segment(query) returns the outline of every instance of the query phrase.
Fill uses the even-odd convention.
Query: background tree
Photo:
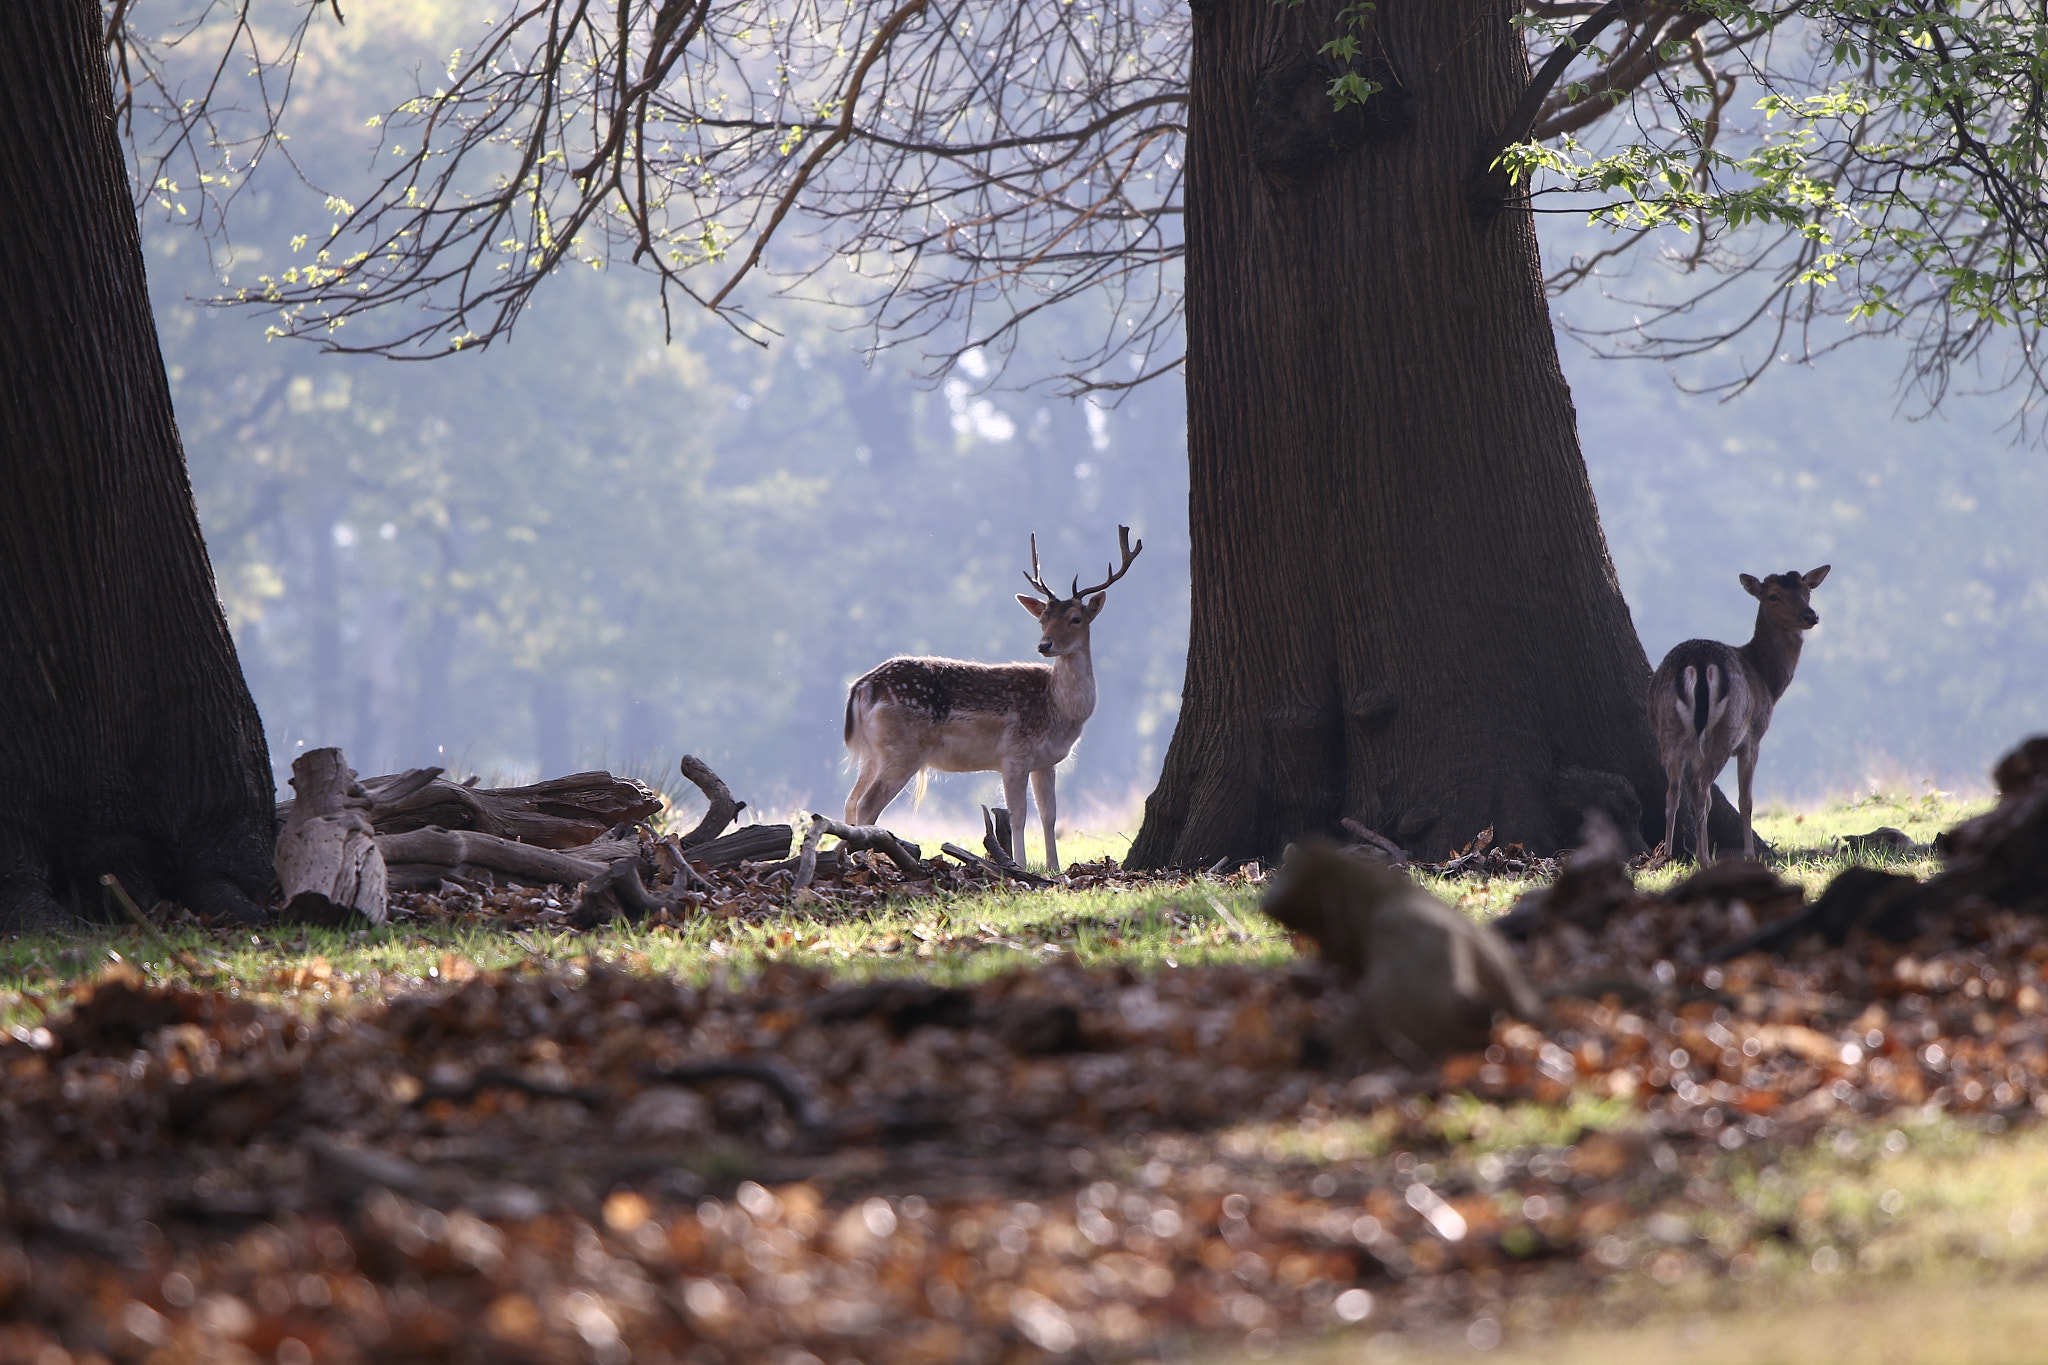
[[[206,912],[246,913],[271,883],[272,794],[262,729],[217,600],[187,478],[149,300],[137,224],[120,146],[97,5],[71,0],[0,9],[0,191],[7,203],[0,276],[0,428],[4,428],[7,491],[0,512],[0,736],[0,928],[26,927],[102,904],[98,875],[113,872],[145,906],[168,894]]]
[[[1701,233],[1696,266],[1770,267],[1785,242],[1809,321],[1836,300],[1873,328],[1934,319],[1937,358],[1973,356],[2005,309],[2027,306],[2034,210],[2025,6],[1977,5],[1955,16],[1907,5],[1539,5],[1530,24],[1500,5],[1200,4],[1191,27],[1170,9],[943,5],[761,6],[703,1],[607,12],[545,4],[499,25],[393,122],[389,175],[317,259],[268,282],[286,330],[325,334],[344,348],[417,354],[489,343],[511,327],[537,281],[571,261],[629,256],[681,294],[723,309],[755,267],[827,259],[777,236],[803,226],[855,267],[824,294],[859,293],[890,335],[965,320],[958,338],[1001,345],[1047,303],[1105,284],[1135,294],[1093,362],[1134,337],[1149,354],[1175,304],[1170,265],[1188,251],[1194,625],[1182,724],[1135,856],[1142,863],[1259,851],[1348,813],[1431,850],[1484,823],[1538,845],[1557,843],[1590,805],[1627,815],[1659,791],[1640,711],[1646,667],[1606,562],[1543,309],[1527,203],[1508,177],[1543,170],[1565,192],[1621,193],[1600,210],[1636,228],[1685,221]],[[1743,77],[1765,83],[1783,129],[1724,150],[1723,115]],[[382,336],[333,331],[395,301],[420,306]],[[1565,140],[1622,108],[1612,151]],[[1180,198],[1180,108],[1193,92],[1187,199]],[[1533,83],[1523,56],[1530,38],[1546,56]],[[1082,383],[1109,383],[1096,363],[1070,368]],[[1855,271],[1862,290],[1825,291]]]

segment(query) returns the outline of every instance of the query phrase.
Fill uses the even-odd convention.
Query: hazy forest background
[[[865,360],[858,316],[756,288],[756,312],[784,334],[764,350],[713,319],[677,310],[670,345],[651,283],[633,271],[579,272],[551,283],[508,344],[428,365],[332,355],[264,336],[263,316],[196,302],[315,251],[329,217],[321,200],[368,184],[374,118],[424,86],[494,5],[451,1],[349,5],[346,27],[317,22],[291,96],[288,142],[236,199],[229,241],[207,242],[180,221],[177,197],[143,218],[152,289],[202,519],[244,668],[264,717],[280,784],[302,748],[338,743],[365,774],[429,762],[507,780],[603,765],[670,786],[676,756],[695,751],[764,808],[839,808],[847,785],[839,728],[846,684],[892,652],[1026,658],[1036,629],[1012,600],[1033,530],[1052,579],[1100,571],[1123,521],[1146,539],[1146,556],[1115,592],[1095,636],[1102,700],[1062,789],[1069,818],[1084,824],[1131,809],[1153,782],[1178,705],[1188,613],[1183,396],[1175,375],[1109,400],[1066,400],[1049,386],[1018,390],[1094,344],[1112,305],[1046,316],[1002,372],[979,356],[934,387],[914,346]],[[2048,486],[2037,440],[2017,440],[2011,399],[1955,394],[1932,420],[1894,393],[1902,355],[1873,344],[1773,371],[1733,402],[1685,393],[1664,366],[1599,359],[1567,337],[1561,345],[1609,544],[1650,659],[1689,635],[1746,639],[1752,611],[1734,576],[1835,564],[1815,603],[1822,616],[1760,766],[1759,799],[1801,799],[1879,784],[1977,789],[1996,755],[2048,719]],[[1628,306],[1581,291],[1559,304],[1560,317],[1585,327],[1627,320]],[[1545,220],[1546,264],[1603,239],[1567,215]],[[1675,376],[1694,388],[1728,377],[1739,357],[1717,353]],[[941,807],[989,797],[977,777],[935,787]],[[1644,259],[1616,291],[1656,289],[1659,264]]]

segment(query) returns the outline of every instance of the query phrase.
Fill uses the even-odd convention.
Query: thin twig
[[[110,891],[117,904],[156,946],[172,960],[177,962],[196,978],[211,980],[216,974],[188,953],[174,946],[142,912],[114,873],[104,873],[99,879],[102,885]]]
[[[837,127],[815,147],[772,212],[765,227],[757,233],[749,255],[736,272],[707,304],[715,310],[758,262],[766,246],[823,159],[852,135],[857,102],[870,68],[878,61],[904,23],[924,10],[928,0],[907,0],[884,24],[851,75],[841,100],[841,118]]]
[[[1239,941],[1248,941],[1251,936],[1249,932],[1221,900],[1210,893],[1204,892],[1204,897],[1208,904],[1217,915],[1230,929]]]

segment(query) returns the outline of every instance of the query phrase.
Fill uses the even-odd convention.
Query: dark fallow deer
[[[924,657],[897,657],[878,666],[852,684],[845,711],[844,739],[859,768],[846,808],[846,823],[870,826],[911,780],[923,770],[1001,773],[1013,834],[1012,856],[1023,862],[1027,775],[1034,788],[1043,828],[1047,869],[1057,874],[1055,767],[1069,755],[1097,701],[1090,649],[1090,627],[1105,605],[1106,589],[1126,574],[1143,546],[1131,543],[1128,527],[1118,527],[1122,561],[1101,584],[1083,589],[1075,578],[1069,595],[1059,595],[1042,580],[1034,536],[1031,541],[1032,569],[1025,576],[1039,596],[1019,594],[1016,599],[1042,626],[1038,652],[1052,662],[993,664]]]
[[[1804,632],[1820,622],[1810,605],[1810,592],[1825,579],[1831,566],[1824,565],[1803,574],[1791,570],[1759,579],[1740,574],[1741,585],[1760,602],[1753,637],[1740,648],[1709,640],[1689,640],[1675,647],[1658,667],[1651,684],[1650,716],[1667,778],[1665,851],[1673,855],[1681,791],[1689,796],[1697,822],[1693,849],[1697,862],[1707,861],[1708,823],[1712,785],[1732,755],[1736,759],[1744,857],[1753,857],[1752,784],[1760,742],[1771,722],[1774,706],[1791,682],[1801,654]]]

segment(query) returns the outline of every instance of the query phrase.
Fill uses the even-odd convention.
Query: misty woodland
[[[1403,1360],[2028,1360],[2048,1320],[2048,547],[2038,340],[2048,288],[2047,9],[2021,0],[1065,0],[17,0],[0,8],[0,1329],[0,1363],[451,1361],[676,1365]]]

